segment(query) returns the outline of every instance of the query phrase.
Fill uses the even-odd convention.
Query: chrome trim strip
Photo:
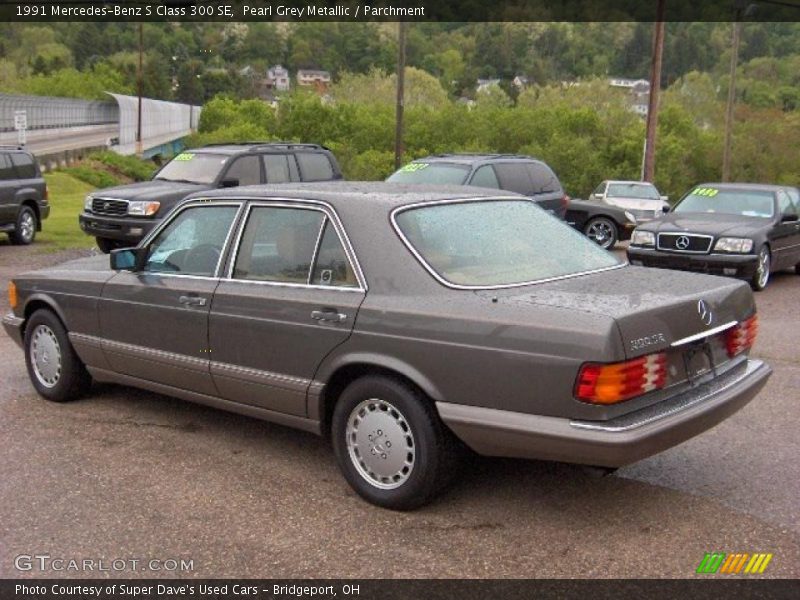
[[[308,288],[335,289],[343,289],[364,292],[368,291],[368,285],[349,238],[337,214],[331,205],[325,202],[313,200],[274,197],[268,198],[257,198],[241,197],[247,204],[247,213],[241,221],[234,244],[227,276],[222,279],[226,281],[239,281],[245,283],[257,283],[271,285],[287,285],[286,283],[280,282],[259,281],[233,278],[233,272],[238,254],[242,236],[253,207],[270,207],[315,210],[323,213],[333,224],[339,240],[359,283],[359,288],[340,288],[336,286],[314,286],[306,284],[292,284],[296,286]]]
[[[307,284],[312,286],[312,278],[315,267],[318,260],[318,254],[324,230],[328,220],[327,214],[323,219],[315,242],[314,249],[312,254],[312,258],[307,279]]]
[[[735,373],[728,372],[704,384],[702,393],[695,397],[691,397],[694,390],[690,390],[676,397],[663,401],[668,403],[672,400],[680,400],[665,407],[659,403],[619,417],[621,421],[632,421],[626,424],[614,425],[612,421],[607,423],[582,421],[570,421],[570,425],[577,429],[615,433],[633,430],[687,410],[724,392],[745,380],[764,366],[764,362],[757,360],[747,360],[743,368],[735,369]],[[635,419],[638,413],[643,413],[639,419]]]
[[[665,252],[670,252],[680,254],[709,254],[712,250],[712,245],[714,238],[714,236],[703,234],[699,234],[679,232],[666,231],[657,233],[656,238],[656,249]],[[707,249],[703,251],[691,250],[680,250],[672,248],[663,248],[661,245],[661,235],[674,235],[678,237],[682,236],[691,237],[704,238],[709,240],[709,244]]]
[[[212,376],[217,376],[226,377],[249,383],[260,385],[267,385],[277,387],[300,394],[305,394],[312,380],[237,365],[226,363],[211,361],[211,372]]]
[[[321,290],[341,292],[348,292],[365,293],[365,289],[358,287],[331,286],[311,285],[303,283],[279,282],[264,281],[245,279],[235,279],[223,277],[218,280],[222,283],[253,284],[260,285],[264,285],[276,287],[284,287],[306,289]]]
[[[713,328],[709,330],[680,339],[671,343],[671,347],[676,347],[690,343],[694,341],[708,337],[726,330],[738,324],[738,321],[732,321]]]
[[[114,341],[103,338],[95,338],[100,340],[102,348],[107,351],[130,355],[147,360],[153,360],[163,362],[173,366],[186,367],[191,368],[198,371],[207,372],[209,363],[208,359],[195,358],[190,356],[122,342]]]
[[[507,284],[484,286],[472,286],[452,283],[442,277],[438,273],[419,253],[402,232],[396,221],[396,215],[407,210],[427,206],[487,201],[529,201],[538,207],[538,203],[526,197],[486,196],[482,197],[429,201],[425,201],[396,207],[390,214],[390,221],[396,233],[422,266],[441,284],[451,289],[477,291],[507,289],[568,279],[580,276],[609,271],[628,266],[627,261],[608,267],[553,277],[529,281]]]
[[[68,332],[68,337],[72,343],[81,343],[93,347],[98,348],[102,348],[102,338],[85,334],[82,334],[74,332]]]

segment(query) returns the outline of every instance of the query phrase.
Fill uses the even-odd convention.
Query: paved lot
[[[0,332],[0,577],[59,575],[15,571],[13,561],[18,554],[43,554],[66,559],[194,559],[193,577],[690,577],[706,551],[775,553],[766,575],[800,578],[800,436],[796,435],[800,406],[800,320],[798,308],[800,276],[777,275],[767,291],[757,296],[762,330],[755,354],[770,361],[776,373],[758,399],[718,428],[663,454],[599,479],[569,465],[474,458],[457,484],[440,502],[411,514],[389,512],[368,505],[355,496],[340,477],[328,445],[312,435],[143,392],[111,386],[97,386],[90,398],[66,405],[51,404],[36,396],[28,382],[21,351]],[[34,249],[0,245],[0,284],[3,290],[13,273],[63,260],[75,254],[41,255]],[[168,573],[138,572],[124,574],[150,576]],[[3,296],[0,311],[8,310]]]

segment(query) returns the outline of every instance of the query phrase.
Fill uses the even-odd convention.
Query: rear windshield
[[[621,264],[611,253],[607,252],[569,226],[540,208],[534,202],[523,200],[492,200],[421,206],[397,213],[394,218],[405,240],[440,278],[451,284],[475,288],[516,285],[614,267]]]
[[[675,212],[716,213],[768,218],[774,217],[774,192],[742,189],[721,189],[713,187],[698,187],[685,196],[673,210]]]
[[[434,163],[414,162],[403,167],[390,176],[386,181],[400,183],[421,183],[444,184],[464,184],[470,171],[470,167],[465,165],[454,163],[446,163],[438,162]]]
[[[216,180],[221,170],[229,156],[220,154],[183,152],[179,154],[160,171],[156,175],[154,179],[186,183],[211,184]]]
[[[624,198],[647,199],[660,200],[660,195],[655,187],[651,184],[631,183],[612,183],[608,185],[607,197]]]

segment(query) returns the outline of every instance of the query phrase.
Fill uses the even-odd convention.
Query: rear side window
[[[536,194],[560,192],[561,188],[559,181],[553,172],[545,164],[536,162],[527,164],[527,168],[532,181],[533,193]]]
[[[293,181],[292,175],[290,169],[290,160],[294,164],[294,157],[280,154],[264,154],[262,158],[266,174],[266,183],[284,183]]]
[[[321,153],[313,153],[303,152],[295,155],[299,163],[300,171],[303,181],[322,181],[334,179],[333,168],[327,156]]]
[[[525,164],[521,163],[506,163],[504,164],[496,164],[494,167],[502,189],[530,196],[533,192],[532,182]]]
[[[238,179],[240,186],[261,184],[261,170],[258,157],[254,156],[245,156],[236,159],[227,172],[225,176],[226,179]]]
[[[15,178],[15,176],[11,163],[9,156],[6,154],[0,154],[0,180],[10,180]]]
[[[10,155],[14,165],[17,177],[21,179],[31,179],[37,177],[36,169],[33,160],[29,155],[21,153],[13,153]]]
[[[341,242],[330,220],[326,220],[325,229],[319,245],[318,253],[315,262],[310,283],[314,285],[344,287],[357,287],[358,283],[354,272],[348,260]]]
[[[476,170],[470,183],[473,186],[492,188],[498,189],[500,188],[500,184],[496,175],[494,169],[491,165],[484,165]]]

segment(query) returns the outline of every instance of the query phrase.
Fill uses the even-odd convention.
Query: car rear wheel
[[[33,242],[35,238],[37,227],[37,219],[35,211],[29,206],[23,205],[18,214],[14,232],[9,235],[12,242],[17,245],[27,245]]]
[[[750,281],[751,286],[754,291],[763,291],[767,286],[770,278],[771,258],[769,247],[765,245],[759,250],[756,270]]]
[[[78,398],[87,391],[91,383],[91,377],[70,343],[65,328],[54,313],[44,308],[33,313],[26,324],[24,341],[26,364],[31,382],[38,393],[46,399],[57,402],[64,402]]]
[[[113,250],[120,247],[120,243],[115,240],[107,238],[96,237],[96,243],[98,247],[103,253],[108,254]]]
[[[590,239],[605,249],[610,249],[614,246],[618,239],[618,230],[616,225],[612,220],[605,217],[595,217],[588,222],[584,228],[584,234]]]
[[[445,487],[457,470],[458,444],[453,435],[440,420],[432,403],[421,391],[399,380],[382,376],[366,376],[351,383],[342,393],[334,410],[331,429],[334,452],[343,475],[352,488],[367,501],[382,507],[398,510],[409,510],[428,503]]]

